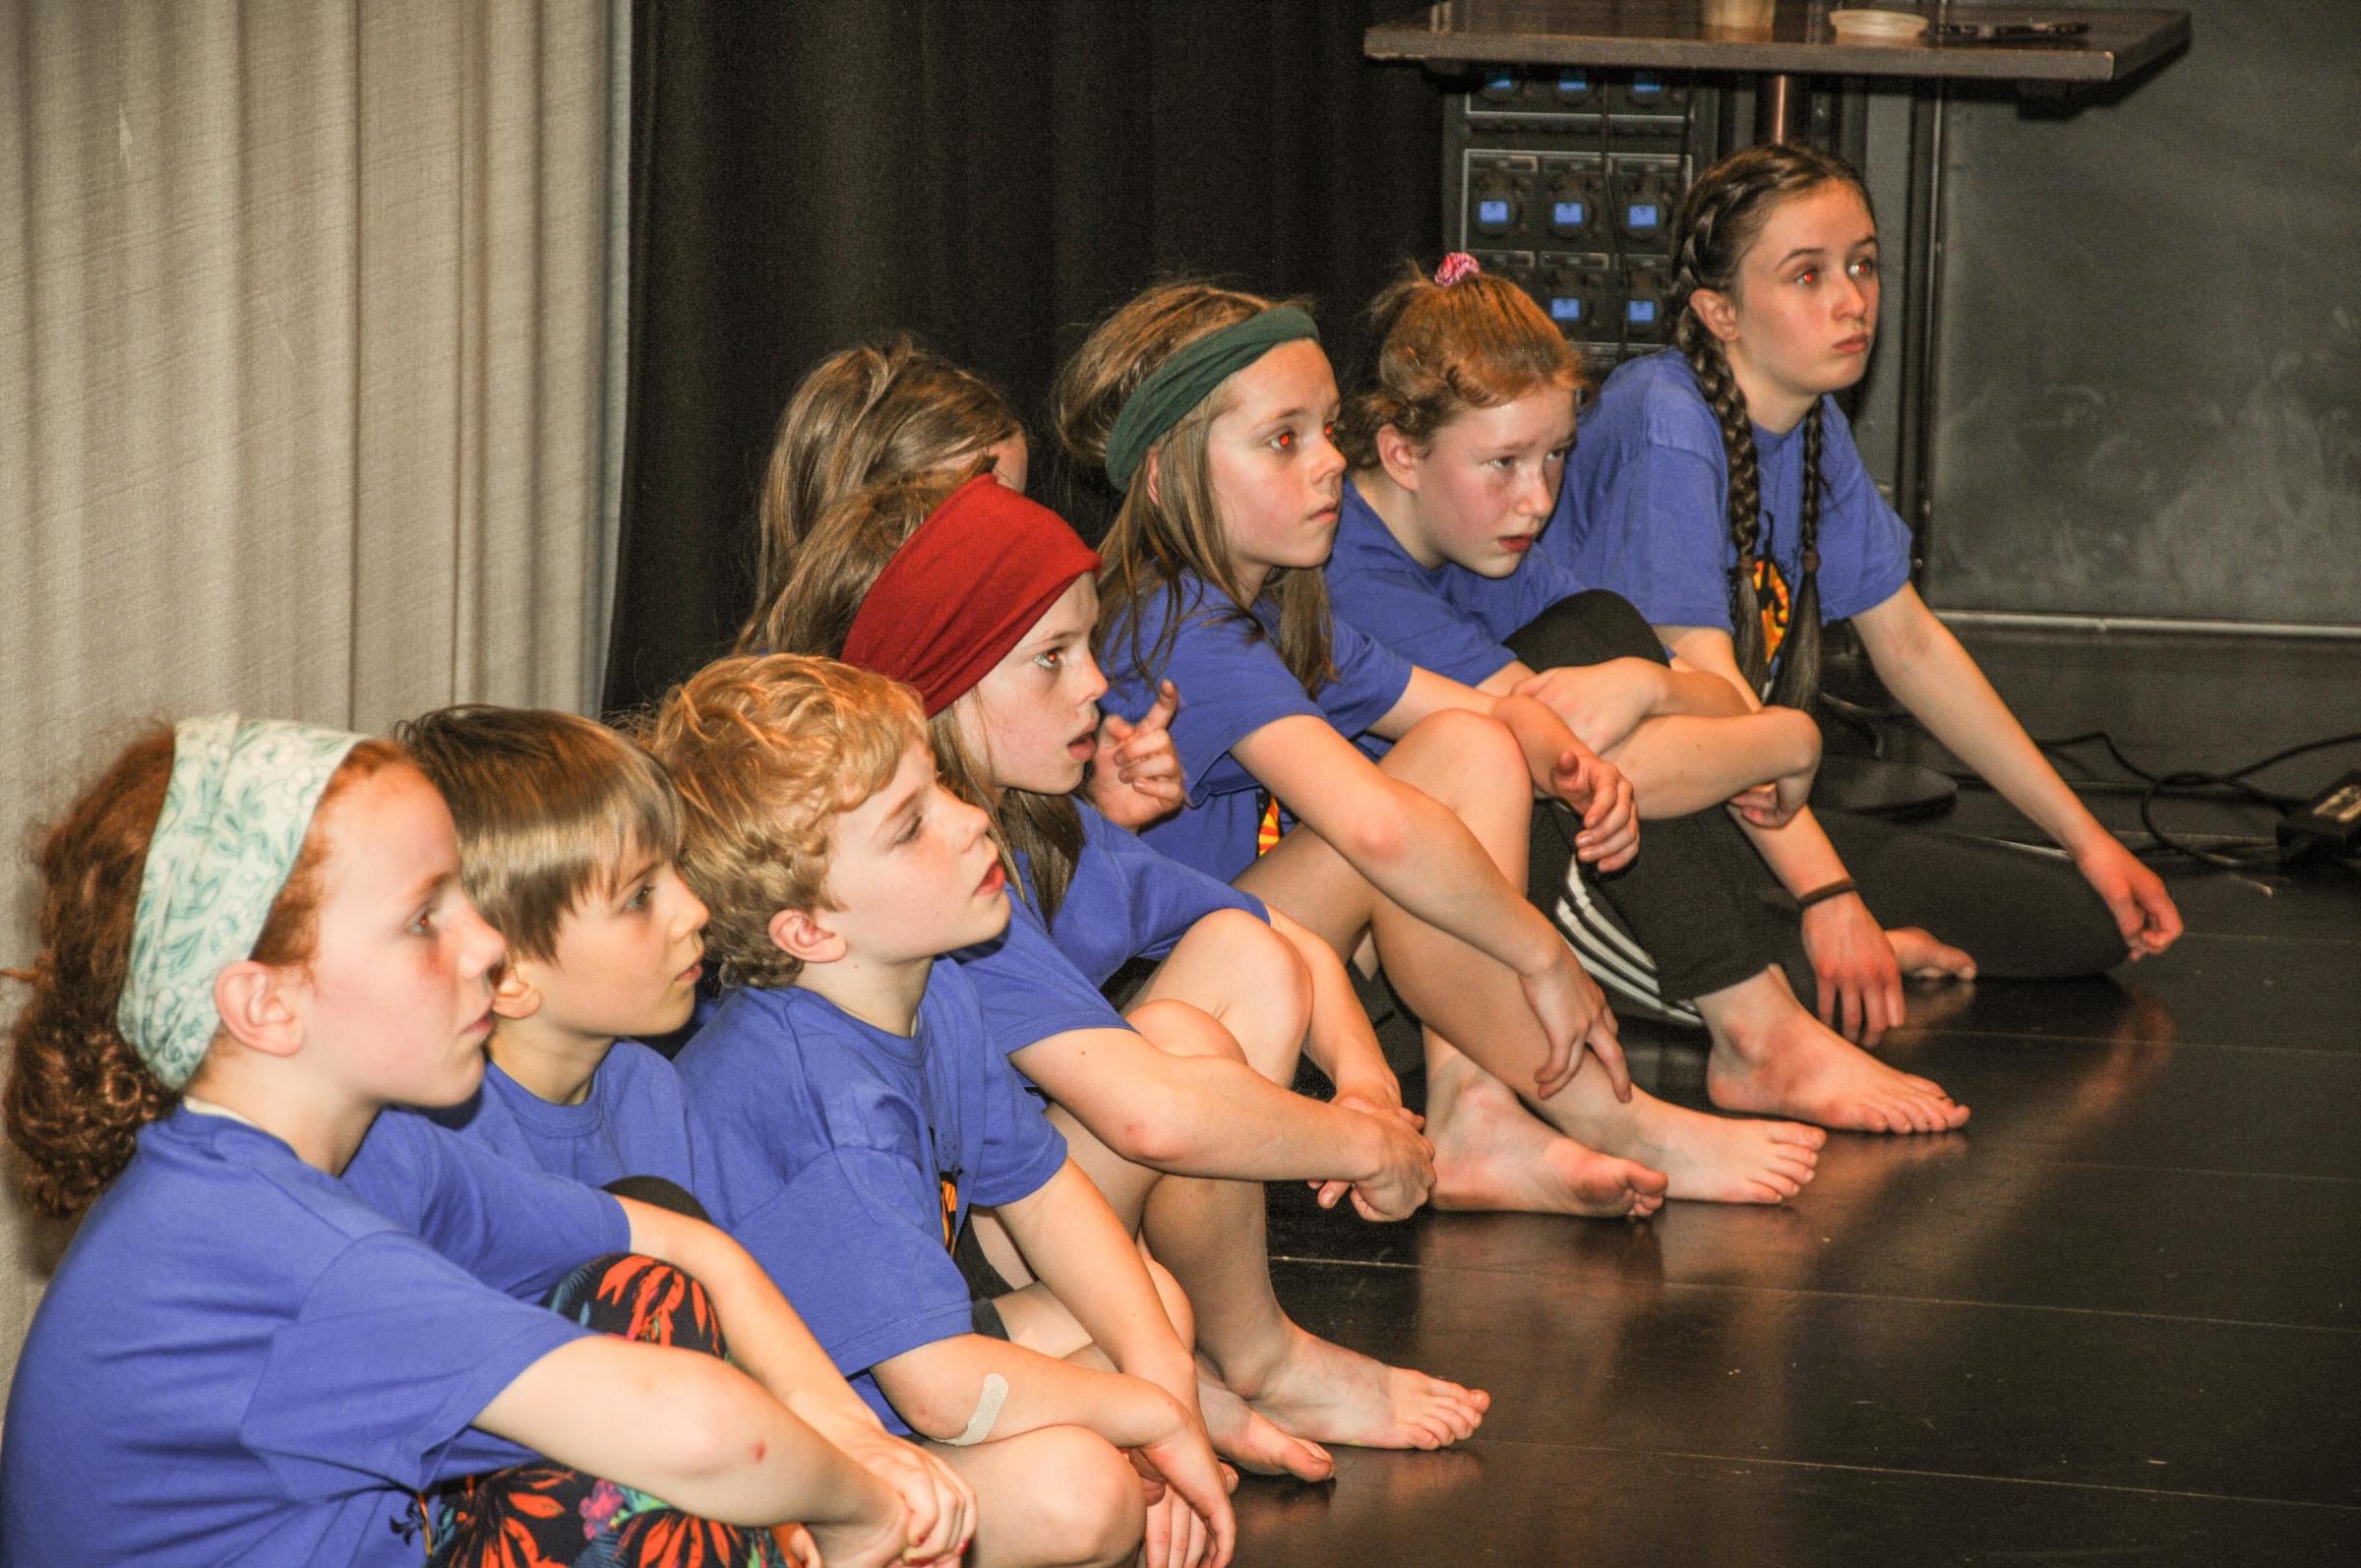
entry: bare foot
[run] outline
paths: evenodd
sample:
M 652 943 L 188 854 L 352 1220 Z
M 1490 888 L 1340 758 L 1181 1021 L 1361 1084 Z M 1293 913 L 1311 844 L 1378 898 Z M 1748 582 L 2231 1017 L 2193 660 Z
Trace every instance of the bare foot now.
M 1249 1382 L 1241 1379 L 1237 1395 L 1277 1427 L 1300 1438 L 1363 1447 L 1436 1449 L 1472 1436 L 1489 1406 L 1488 1394 L 1410 1369 L 1390 1366 L 1291 1326 L 1288 1350 Z
M 1334 1476 L 1333 1458 L 1315 1443 L 1289 1434 L 1221 1384 L 1203 1376 L 1199 1381 L 1200 1406 L 1214 1449 L 1243 1470 L 1262 1475 L 1290 1475 L 1307 1481 L 1327 1480 Z
M 1719 1035 L 1708 1057 L 1707 1088 L 1714 1104 L 1731 1110 L 1795 1116 L 1826 1126 L 1879 1134 L 1949 1131 L 1965 1123 L 1970 1114 L 1931 1081 L 1891 1067 L 1831 1032 L 1810 1015 L 1797 1009 L 1751 1040 L 1744 1051 Z
M 1674 1106 L 1636 1091 L 1627 1107 L 1602 1095 L 1603 1120 L 1620 1120 L 1620 1127 L 1602 1127 L 1598 1142 L 1626 1151 L 1666 1173 L 1668 1196 L 1674 1199 L 1749 1203 L 1778 1203 L 1796 1195 L 1814 1176 L 1825 1132 L 1796 1122 L 1725 1117 Z
M 1922 928 L 1889 928 L 1885 934 L 1902 973 L 1908 978 L 1972 980 L 1977 972 L 1972 957 L 1963 949 L 1944 943 Z
M 1638 1163 L 1586 1148 L 1532 1116 L 1505 1085 L 1457 1054 L 1429 1075 L 1427 1135 L 1435 1147 L 1436 1181 L 1429 1200 L 1433 1208 L 1561 1213 L 1589 1217 L 1648 1217 L 1664 1204 L 1666 1176 Z

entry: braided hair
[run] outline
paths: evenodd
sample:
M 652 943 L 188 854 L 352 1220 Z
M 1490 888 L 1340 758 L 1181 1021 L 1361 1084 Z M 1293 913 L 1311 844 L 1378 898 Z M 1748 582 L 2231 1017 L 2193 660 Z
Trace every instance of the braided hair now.
M 1674 295 L 1681 303 L 1674 337 L 1720 425 L 1727 462 L 1727 524 L 1735 554 L 1729 585 L 1734 653 L 1745 679 L 1771 702 L 1807 708 L 1818 694 L 1821 664 L 1821 625 L 1817 579 L 1825 399 L 1815 399 L 1804 421 L 1803 495 L 1798 525 L 1801 573 L 1793 592 L 1777 681 L 1770 681 L 1768 643 L 1755 574 L 1762 556 L 1760 476 L 1751 416 L 1723 347 L 1689 302 L 1697 288 L 1732 293 L 1740 263 L 1777 205 L 1833 182 L 1849 185 L 1868 207 L 1869 196 L 1858 174 L 1845 159 L 1809 147 L 1789 144 L 1751 148 L 1713 166 L 1693 184 L 1677 220 Z

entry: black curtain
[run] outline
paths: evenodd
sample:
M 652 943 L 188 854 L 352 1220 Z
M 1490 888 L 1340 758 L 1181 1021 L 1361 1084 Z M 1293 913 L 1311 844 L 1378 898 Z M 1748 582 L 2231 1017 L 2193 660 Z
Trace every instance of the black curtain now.
M 1028 417 L 1039 469 L 1051 467 L 1041 413 L 1057 367 L 1098 318 L 1155 278 L 1193 274 L 1272 295 L 1310 294 L 1342 375 L 1359 356 L 1361 309 L 1407 256 L 1433 263 L 1440 221 L 1441 89 L 1416 67 L 1364 61 L 1363 29 L 1407 9 L 1409 0 L 976 3 L 852 0 L 730 4 L 639 2 L 634 21 L 629 392 L 621 548 L 606 698 L 610 712 L 643 703 L 726 646 L 752 605 L 755 499 L 773 422 L 802 374 L 829 351 L 900 331 L 1003 386 Z

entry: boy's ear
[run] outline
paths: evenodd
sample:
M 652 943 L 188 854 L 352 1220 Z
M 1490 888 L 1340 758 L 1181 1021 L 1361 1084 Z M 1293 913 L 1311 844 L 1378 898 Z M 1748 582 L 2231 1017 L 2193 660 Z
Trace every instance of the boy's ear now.
M 227 1032 L 243 1045 L 269 1055 L 292 1057 L 305 1040 L 305 1025 L 299 1002 L 300 978 L 290 972 L 253 959 L 242 959 L 225 966 L 214 982 L 214 1002 Z
M 1392 424 L 1380 426 L 1376 434 L 1376 448 L 1380 465 L 1388 478 L 1400 489 L 1415 492 L 1418 488 L 1420 459 L 1425 454 Z
M 1715 337 L 1725 343 L 1733 341 L 1739 336 L 1734 308 L 1727 296 L 1711 289 L 1699 287 L 1689 295 L 1689 307 Z
M 808 912 L 782 908 L 772 916 L 766 928 L 770 939 L 786 955 L 807 964 L 835 962 L 846 954 L 846 944 L 842 936 L 825 929 Z
M 543 1002 L 543 994 L 530 973 L 531 961 L 511 956 L 498 969 L 492 998 L 492 1009 L 497 1017 L 513 1021 L 523 1020 L 537 1013 Z
M 1142 471 L 1137 477 L 1138 482 L 1145 484 L 1150 502 L 1161 507 L 1159 452 L 1152 447 L 1144 455 Z

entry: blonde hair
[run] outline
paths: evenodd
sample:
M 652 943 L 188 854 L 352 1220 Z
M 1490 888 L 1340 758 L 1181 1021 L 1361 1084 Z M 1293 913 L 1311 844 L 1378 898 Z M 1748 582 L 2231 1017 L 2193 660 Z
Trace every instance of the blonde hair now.
M 462 704 L 437 710 L 397 727 L 396 737 L 446 799 L 457 829 L 463 883 L 470 899 L 517 956 L 552 962 L 560 925 L 585 897 L 613 892 L 634 852 L 663 861 L 676 857 L 683 837 L 680 801 L 661 765 L 624 736 L 585 717 L 558 711 Z
M 801 540 L 828 509 L 875 479 L 940 468 L 974 468 L 988 448 L 1022 434 L 1023 427 L 1011 403 L 999 389 L 901 336 L 881 346 L 854 346 L 823 359 L 800 384 L 778 421 L 758 506 L 759 551 L 757 606 L 768 605 L 789 577 Z M 739 643 L 744 652 L 764 611 L 758 608 Z
M 888 479 L 867 486 L 826 511 L 807 536 L 791 576 L 760 619 L 759 639 L 762 647 L 829 659 L 840 657 L 863 600 L 895 552 L 969 475 L 937 471 Z M 1014 855 L 1023 854 L 1045 921 L 1054 919 L 1068 887 L 1083 842 L 1080 814 L 1069 797 L 997 788 L 986 758 L 974 757 L 958 721 L 958 701 L 926 723 L 945 788 L 988 814 L 1012 888 L 1025 889 Z
M 1233 400 L 1225 382 L 1149 449 L 1157 467 L 1151 484 L 1144 465 L 1120 500 L 1102 545 L 1100 639 L 1125 615 L 1131 622 L 1130 667 L 1151 682 L 1160 672 L 1180 627 L 1182 573 L 1193 573 L 1221 594 L 1257 638 L 1263 633 L 1225 546 L 1206 452 L 1207 431 Z M 1151 286 L 1100 324 L 1060 372 L 1053 392 L 1052 419 L 1066 453 L 1089 468 L 1105 470 L 1108 439 L 1127 397 L 1156 369 L 1185 344 L 1274 307 L 1270 300 L 1201 282 L 1180 281 Z M 1261 591 L 1279 609 L 1278 652 L 1308 693 L 1335 677 L 1324 577 L 1318 569 L 1270 572 Z M 1160 590 L 1167 598 L 1164 630 L 1153 649 L 1140 644 L 1140 601 Z
M 1338 424 L 1337 443 L 1356 471 L 1378 466 L 1377 434 L 1389 425 L 1422 451 L 1441 428 L 1471 409 L 1503 406 L 1546 386 L 1563 385 L 1571 397 L 1584 386 L 1580 361 L 1559 331 L 1525 290 L 1497 274 L 1473 273 L 1445 286 L 1412 265 L 1372 302 L 1369 312 L 1377 348 L 1369 381 L 1346 399 Z
M 817 912 L 838 907 L 827 887 L 831 821 L 887 786 L 911 743 L 925 741 L 925 721 L 915 694 L 901 684 L 831 660 L 789 653 L 719 659 L 668 694 L 647 723 L 643 742 L 672 774 L 684 806 L 680 873 L 709 911 L 705 942 L 726 984 L 786 987 L 797 980 L 803 964 L 780 949 L 768 935 L 771 918 L 782 910 Z

